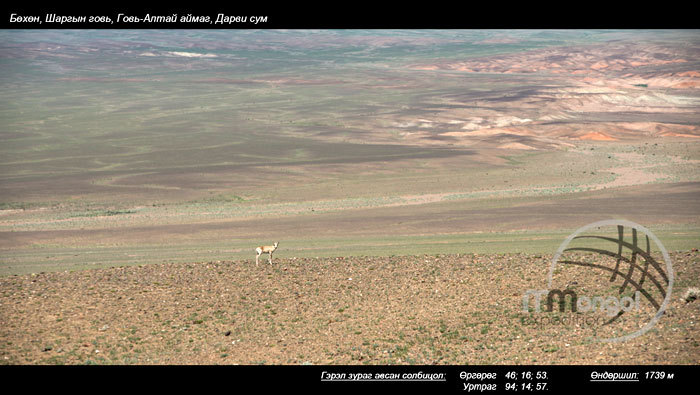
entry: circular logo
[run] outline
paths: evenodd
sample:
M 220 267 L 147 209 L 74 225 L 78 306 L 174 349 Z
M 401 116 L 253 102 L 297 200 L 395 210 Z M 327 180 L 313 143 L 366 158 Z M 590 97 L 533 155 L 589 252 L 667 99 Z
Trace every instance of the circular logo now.
M 670 300 L 674 281 L 672 263 L 667 251 L 659 239 L 648 229 L 638 224 L 623 220 L 604 220 L 581 227 L 569 236 L 560 246 L 551 262 L 548 277 L 548 311 L 554 311 L 554 300 L 558 297 L 560 312 L 565 311 L 567 304 L 572 313 L 587 314 L 595 318 L 596 325 L 591 329 L 593 337 L 604 342 L 621 342 L 640 336 L 650 330 L 662 316 Z

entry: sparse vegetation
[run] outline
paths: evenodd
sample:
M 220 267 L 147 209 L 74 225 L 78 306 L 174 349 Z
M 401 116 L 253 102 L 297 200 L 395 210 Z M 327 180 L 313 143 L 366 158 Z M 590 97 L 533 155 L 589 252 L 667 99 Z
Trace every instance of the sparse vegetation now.
M 536 313 L 521 313 L 523 290 L 545 285 L 550 255 L 516 253 L 512 254 L 449 254 L 391 257 L 281 258 L 276 267 L 255 266 L 253 261 L 239 261 L 163 264 L 0 277 L 0 302 L 13 319 L 1 328 L 0 363 L 61 364 L 217 364 L 222 363 L 265 364 L 435 364 L 528 363 L 559 364 L 582 363 L 631 364 L 698 363 L 698 342 L 688 335 L 697 332 L 698 321 L 688 318 L 696 312 L 695 305 L 675 296 L 657 327 L 640 338 L 619 344 L 614 350 L 599 346 L 582 327 L 523 324 L 543 315 Z M 698 288 L 700 256 L 696 251 L 671 252 L 677 282 Z M 573 273 L 580 284 L 594 283 L 599 274 L 589 270 L 584 275 Z M 598 290 L 588 290 L 594 294 L 609 288 L 607 277 Z M 171 278 L 169 286 L 155 285 L 164 278 Z M 311 291 L 306 283 L 317 284 L 318 293 Z M 83 312 L 88 312 L 91 324 L 85 325 Z M 556 313 L 548 318 L 564 319 L 564 313 Z M 87 288 L 99 281 L 100 286 L 87 293 Z
M 127 214 L 133 214 L 137 212 L 133 210 L 96 210 L 94 211 L 87 211 L 89 212 L 71 214 L 70 217 L 94 217 L 111 216 Z
M 697 287 L 697 242 L 700 238 L 700 151 L 697 97 L 697 32 L 435 31 L 254 31 L 90 32 L 42 29 L 0 33 L 4 84 L 0 156 L 0 291 L 5 325 L 0 328 L 0 364 L 323 363 L 374 364 L 571 363 L 698 363 L 697 319 L 687 321 L 698 301 L 676 298 L 666 322 L 641 342 L 627 344 L 615 354 L 596 348 L 575 330 L 537 332 L 519 325 L 518 292 L 540 280 L 549 256 L 571 231 L 587 223 L 612 217 L 632 219 L 654 230 L 679 263 L 678 287 Z M 274 265 L 254 266 L 254 247 L 282 240 Z M 174 51 L 186 45 L 188 55 Z

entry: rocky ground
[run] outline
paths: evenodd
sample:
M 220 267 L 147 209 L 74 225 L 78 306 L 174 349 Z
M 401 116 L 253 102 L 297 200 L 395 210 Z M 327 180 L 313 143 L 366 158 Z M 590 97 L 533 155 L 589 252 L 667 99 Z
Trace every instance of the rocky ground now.
M 273 266 L 248 260 L 149 265 L 0 277 L 0 363 L 7 364 L 700 364 L 700 338 L 698 334 L 699 300 L 681 298 L 687 289 L 700 285 L 700 255 L 697 251 L 671 252 L 675 273 L 675 284 L 668 309 L 653 329 L 636 339 L 614 344 L 595 342 L 572 326 L 523 324 L 522 299 L 524 290 L 545 287 L 551 256 L 519 254 L 477 254 L 370 257 L 275 259 Z

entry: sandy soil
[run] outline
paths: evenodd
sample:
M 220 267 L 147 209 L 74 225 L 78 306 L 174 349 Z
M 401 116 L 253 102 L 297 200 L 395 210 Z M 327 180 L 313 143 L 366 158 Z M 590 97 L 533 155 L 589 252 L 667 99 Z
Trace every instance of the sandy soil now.
M 532 73 L 545 71 L 560 74 L 580 74 L 589 77 L 598 76 L 604 73 L 627 71 L 630 78 L 630 70 L 634 70 L 644 66 L 659 66 L 677 63 L 686 63 L 693 60 L 692 49 L 672 48 L 659 45 L 647 45 L 621 42 L 575 47 L 548 48 L 543 50 L 535 50 L 519 53 L 493 56 L 458 62 L 443 62 L 435 64 L 415 65 L 415 69 L 428 70 L 453 70 L 467 72 L 483 72 L 512 74 L 517 73 Z M 674 73 L 666 76 L 677 78 L 673 87 L 687 87 L 682 82 L 691 82 L 695 84 L 685 84 L 695 87 L 700 75 L 696 70 Z
M 582 225 L 605 218 L 627 217 L 648 226 L 661 223 L 686 223 L 700 214 L 700 202 L 697 198 L 700 183 L 675 183 L 671 184 L 653 184 L 617 188 L 614 193 L 609 189 L 601 189 L 593 194 L 560 199 L 545 199 L 500 207 L 474 207 L 468 200 L 444 206 L 439 202 L 423 205 L 402 205 L 353 210 L 341 210 L 311 215 L 232 219 L 199 223 L 166 224 L 155 222 L 149 225 L 140 224 L 83 229 L 79 228 L 14 232 L 10 231 L 0 232 L 0 247 L 11 248 L 29 247 L 35 244 L 46 245 L 81 246 L 91 242 L 100 245 L 119 245 L 124 243 L 167 244 L 193 241 L 256 238 L 266 240 L 270 238 L 285 239 L 292 235 L 311 238 L 319 236 L 336 237 L 386 235 L 389 229 L 392 234 L 411 235 L 485 231 L 509 231 L 527 229 L 568 229 L 574 224 Z M 429 200 L 442 199 L 442 195 L 432 195 Z M 621 178 L 614 183 L 624 184 L 627 179 Z
M 492 88 L 489 92 L 474 90 L 461 96 L 455 95 L 441 101 L 444 106 L 429 117 L 418 118 L 409 114 L 393 117 L 388 124 L 403 131 L 401 143 L 416 144 L 471 146 L 490 145 L 494 147 L 516 149 L 561 149 L 568 143 L 580 140 L 611 141 L 638 139 L 642 136 L 700 138 L 700 130 L 694 120 L 683 122 L 682 114 L 698 113 L 697 90 L 700 86 L 700 74 L 694 61 L 697 57 L 697 49 L 691 46 L 669 46 L 656 43 L 609 42 L 604 44 L 559 47 L 459 60 L 450 59 L 407 65 L 408 70 L 448 71 L 457 82 L 461 76 L 471 76 L 466 81 L 480 80 Z M 521 81 L 520 87 L 498 90 L 496 82 L 486 79 L 494 74 Z M 624 118 L 635 119 L 625 123 Z

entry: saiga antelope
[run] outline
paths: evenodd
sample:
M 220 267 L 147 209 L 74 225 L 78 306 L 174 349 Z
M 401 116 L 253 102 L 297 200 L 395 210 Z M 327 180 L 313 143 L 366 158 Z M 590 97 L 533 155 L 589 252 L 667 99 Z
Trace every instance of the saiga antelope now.
M 269 254 L 269 262 L 272 266 L 272 256 L 273 252 L 277 249 L 279 242 L 275 242 L 273 246 L 260 246 L 256 248 L 257 255 L 256 256 L 256 266 L 258 265 L 259 261 L 258 261 L 261 254 L 265 253 Z

